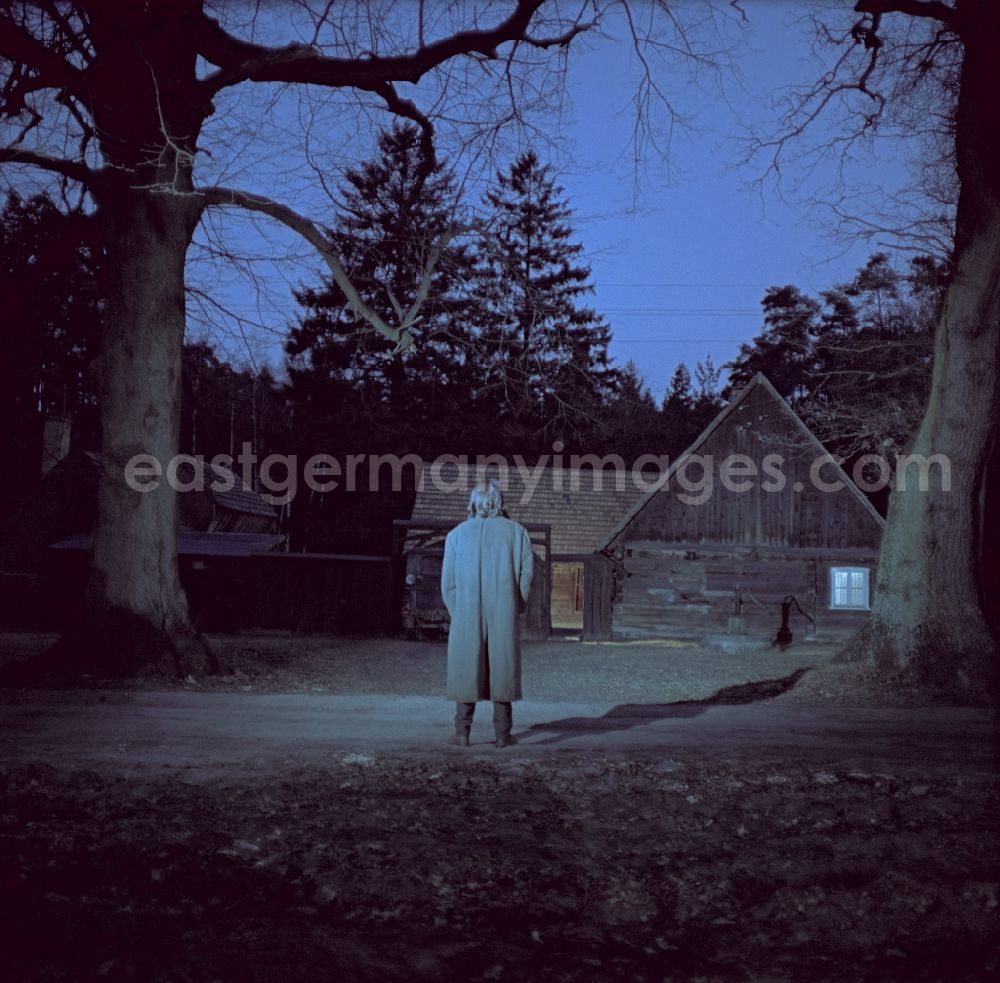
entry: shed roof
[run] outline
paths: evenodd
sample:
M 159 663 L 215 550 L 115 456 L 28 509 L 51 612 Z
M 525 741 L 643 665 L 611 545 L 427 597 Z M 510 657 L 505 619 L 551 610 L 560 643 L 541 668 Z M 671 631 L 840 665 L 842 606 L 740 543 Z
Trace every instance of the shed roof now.
M 245 483 L 239 473 L 221 465 L 207 461 L 200 455 L 184 457 L 178 469 L 180 481 L 186 484 L 197 483 L 198 490 L 205 489 L 219 506 L 234 512 L 275 518 L 275 509 L 266 502 L 260 494 Z M 84 450 L 77 455 L 72 453 L 57 464 L 50 474 L 58 468 L 60 477 L 65 466 L 69 467 L 73 462 L 82 461 L 86 465 L 82 470 L 78 465 L 72 474 L 90 477 L 96 480 L 101 468 L 101 454 L 90 450 Z
M 180 531 L 177 535 L 177 554 L 185 556 L 211 556 L 246 557 L 255 554 L 273 551 L 283 542 L 284 536 L 273 534 L 221 533 Z M 92 541 L 92 533 L 88 531 L 78 533 L 50 545 L 49 549 L 70 551 L 89 552 Z
M 631 473 L 625 471 L 596 473 L 590 468 L 535 468 L 526 465 L 522 468 L 511 466 L 501 480 L 505 504 L 511 518 L 525 524 L 548 524 L 551 528 L 551 551 L 553 556 L 591 553 L 600 546 L 608 533 L 641 495 L 642 484 L 637 486 Z M 469 493 L 477 477 L 475 467 L 471 466 L 460 476 L 458 464 L 425 464 L 422 477 L 418 485 L 411 521 L 445 521 L 457 524 L 466 518 Z
M 203 487 L 209 492 L 216 504 L 231 511 L 245 514 L 265 516 L 275 518 L 275 509 L 265 501 L 259 492 L 255 491 L 243 481 L 239 473 L 217 464 L 206 462 L 202 457 L 185 458 L 186 467 L 194 469 L 194 475 L 189 471 L 180 475 L 182 481 L 186 483 L 196 479 L 199 487 Z
M 762 372 L 758 372 L 742 390 L 725 406 L 686 450 L 674 460 L 667 472 L 658 480 L 656 488 L 639 496 L 599 544 L 597 548 L 605 548 L 611 545 L 616 538 L 622 534 L 631 522 L 670 481 L 689 456 L 698 452 L 708 439 L 759 386 L 771 397 L 818 455 L 827 455 L 828 451 Z M 831 463 L 834 472 L 844 484 L 849 494 L 853 494 L 876 521 L 881 528 L 885 528 L 885 520 L 847 473 L 837 464 Z

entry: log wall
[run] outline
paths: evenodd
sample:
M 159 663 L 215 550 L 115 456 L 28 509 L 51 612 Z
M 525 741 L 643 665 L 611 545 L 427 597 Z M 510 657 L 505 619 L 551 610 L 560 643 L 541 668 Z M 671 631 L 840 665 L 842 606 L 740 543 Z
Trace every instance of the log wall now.
M 786 595 L 794 595 L 802 609 L 814 618 L 819 640 L 847 640 L 866 622 L 867 611 L 829 609 L 829 569 L 834 566 L 865 566 L 873 584 L 877 555 L 871 552 L 849 551 L 814 552 L 798 550 L 707 550 L 698 544 L 669 545 L 653 541 L 632 541 L 625 545 L 620 599 L 612 607 L 610 636 L 615 639 L 685 638 L 694 640 L 727 632 L 730 618 L 736 614 L 734 601 L 737 588 L 741 588 L 743 604 L 739 613 L 746 621 L 746 635 L 773 639 L 781 622 L 781 602 Z M 789 625 L 797 641 L 804 637 L 810 623 L 793 608 Z

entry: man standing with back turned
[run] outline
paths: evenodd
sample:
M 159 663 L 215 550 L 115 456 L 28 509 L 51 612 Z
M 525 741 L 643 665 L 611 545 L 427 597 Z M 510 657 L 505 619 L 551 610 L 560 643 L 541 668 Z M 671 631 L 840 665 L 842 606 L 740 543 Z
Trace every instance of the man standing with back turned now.
M 512 701 L 522 699 L 519 615 L 526 608 L 533 574 L 533 556 L 528 531 L 505 515 L 499 482 L 492 478 L 472 489 L 468 509 L 469 517 L 446 536 L 441 589 L 451 620 L 448 644 L 447 675 L 448 698 L 456 702 L 455 733 L 450 742 L 467 747 L 477 700 L 492 699 L 496 746 L 503 748 L 515 743 L 512 733 Z

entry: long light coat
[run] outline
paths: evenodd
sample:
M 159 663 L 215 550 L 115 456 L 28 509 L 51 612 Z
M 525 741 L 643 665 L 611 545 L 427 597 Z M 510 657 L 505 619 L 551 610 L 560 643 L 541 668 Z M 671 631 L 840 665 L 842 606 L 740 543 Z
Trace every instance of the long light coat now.
M 485 518 L 476 516 L 458 525 L 446 537 L 441 587 L 443 599 L 451 617 L 448 645 L 447 694 L 449 699 L 459 702 L 475 702 L 479 700 L 512 701 L 522 698 L 519 613 L 526 607 L 533 575 L 533 557 L 529 535 L 520 524 L 500 516 Z

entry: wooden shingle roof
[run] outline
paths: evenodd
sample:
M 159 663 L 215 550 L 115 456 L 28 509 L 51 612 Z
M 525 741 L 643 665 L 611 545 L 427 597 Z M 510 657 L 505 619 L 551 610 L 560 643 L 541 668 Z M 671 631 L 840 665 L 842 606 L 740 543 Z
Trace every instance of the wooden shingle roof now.
M 588 554 L 601 546 L 609 533 L 642 495 L 641 486 L 637 487 L 630 472 L 608 470 L 597 476 L 591 468 L 567 469 L 525 467 L 526 475 L 512 464 L 507 471 L 506 480 L 501 479 L 505 505 L 511 518 L 526 524 L 547 524 L 551 526 L 551 551 L 553 556 Z M 466 518 L 469 493 L 476 479 L 475 467 L 471 466 L 461 481 L 458 466 L 446 463 L 440 466 L 425 464 L 422 480 L 418 485 L 412 516 L 412 521 L 451 522 L 457 524 Z
M 193 459 L 185 460 L 178 470 L 178 475 L 181 481 L 187 483 L 197 478 L 200 487 L 204 487 L 209 493 L 218 506 L 237 513 L 275 518 L 275 509 L 263 499 L 262 495 L 244 482 L 240 473 L 212 462 L 206 462 L 201 456 Z

